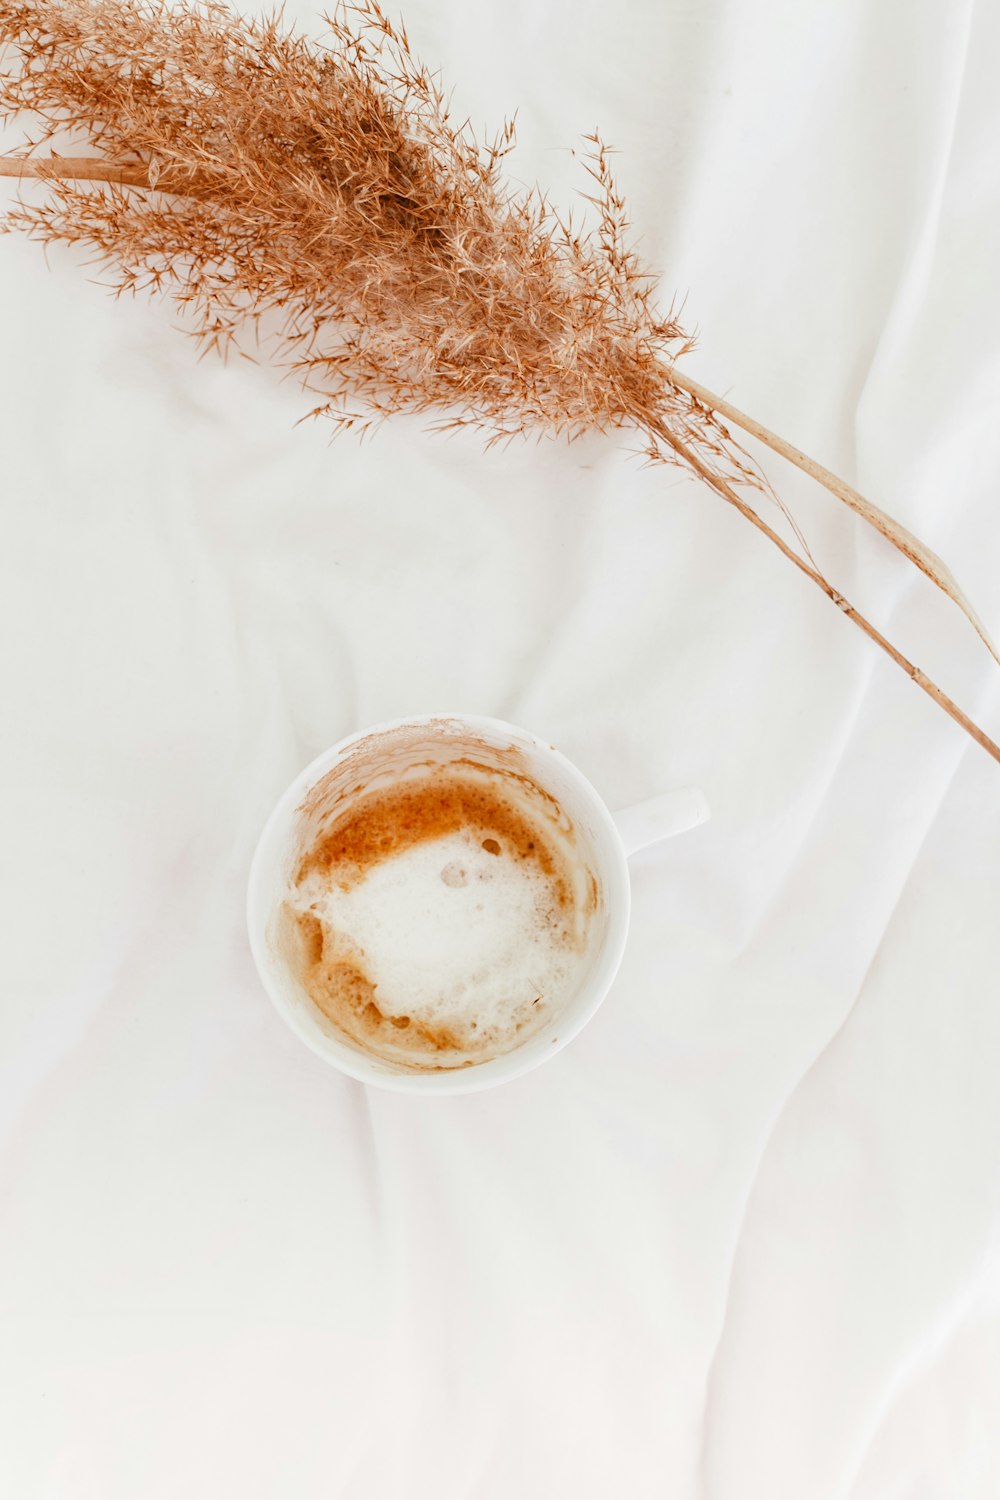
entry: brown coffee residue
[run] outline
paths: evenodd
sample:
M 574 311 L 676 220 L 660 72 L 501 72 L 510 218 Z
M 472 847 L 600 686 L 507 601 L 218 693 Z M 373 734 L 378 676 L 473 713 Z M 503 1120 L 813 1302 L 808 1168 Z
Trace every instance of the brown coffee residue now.
M 525 776 L 463 762 L 458 771 L 454 761 L 410 780 L 356 794 L 339 812 L 327 812 L 292 876 L 294 887 L 307 902 L 306 890 L 335 883 L 346 889 L 361 880 L 375 866 L 419 844 L 460 831 L 470 832 L 487 854 L 534 862 L 547 877 L 554 920 L 559 928 L 573 919 L 573 880 L 556 838 L 546 838 L 545 821 L 559 813 Z M 471 1026 L 435 1025 L 409 1015 L 384 1011 L 367 968 L 364 955 L 346 936 L 325 924 L 313 909 L 289 899 L 283 909 L 286 954 L 314 1005 L 339 1031 L 371 1054 L 399 1059 L 401 1047 L 409 1065 L 435 1069 L 470 1066 L 490 1043 Z M 525 797 L 529 788 L 535 792 L 533 815 L 517 806 L 516 796 Z
M 314 1004 L 337 1027 L 362 1046 L 375 1051 L 398 1044 L 401 1032 L 406 1032 L 407 1051 L 435 1054 L 461 1051 L 468 1041 L 446 1026 L 432 1027 L 410 1016 L 384 1014 L 378 1003 L 374 986 L 357 961 L 341 952 L 335 935 L 328 933 L 317 917 L 310 912 L 288 912 L 298 929 L 302 950 L 305 985 Z
M 366 1053 L 403 1070 L 445 1071 L 472 1066 L 516 1044 L 510 1038 L 502 1043 L 492 1028 L 480 1028 L 474 1013 L 435 1020 L 408 1013 L 401 996 L 387 996 L 377 990 L 366 955 L 352 938 L 324 919 L 324 892 L 336 886 L 345 892 L 365 878 L 374 867 L 422 843 L 462 832 L 471 836 L 487 856 L 529 861 L 546 877 L 552 935 L 574 947 L 588 940 L 585 927 L 595 903 L 596 881 L 579 855 L 573 823 L 555 797 L 530 774 L 530 760 L 514 743 L 472 743 L 464 723 L 443 718 L 426 725 L 402 725 L 364 738 L 308 791 L 298 809 L 300 842 L 272 937 L 318 1013 L 344 1037 Z M 453 861 L 440 874 L 445 884 L 465 885 L 463 863 Z
M 301 862 L 295 878 L 300 885 L 313 872 L 328 877 L 334 870 L 342 884 L 352 884 L 373 866 L 427 840 L 441 838 L 465 828 L 473 831 L 489 853 L 499 854 L 504 846 L 519 859 L 534 861 L 552 881 L 556 902 L 563 909 L 571 900 L 567 881 L 558 870 L 558 858 L 542 833 L 538 821 L 529 819 L 497 789 L 496 781 L 483 782 L 445 770 L 410 784 L 404 784 L 363 796 L 318 837 Z

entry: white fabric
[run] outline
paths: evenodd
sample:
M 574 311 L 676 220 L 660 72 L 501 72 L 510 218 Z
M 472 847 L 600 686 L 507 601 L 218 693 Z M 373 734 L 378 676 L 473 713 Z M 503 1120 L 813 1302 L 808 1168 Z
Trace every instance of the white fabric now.
M 984 1500 L 1000 1493 L 1000 1318 L 997 1217 L 1000 1170 L 1000 770 L 738 517 L 692 481 L 636 463 L 623 438 L 494 450 L 395 420 L 363 448 L 296 421 L 306 403 L 266 368 L 197 360 L 167 307 L 110 300 L 77 253 L 0 240 L 4 878 L 2 890 L 0 1490 L 18 1500 L 328 1500 L 652 1497 L 701 1500 Z M 586 179 L 567 149 L 597 123 L 613 145 L 644 257 L 702 333 L 689 371 L 847 477 L 941 551 L 1000 638 L 997 9 L 985 0 L 694 0 L 501 4 L 413 0 L 405 14 L 413 42 L 479 129 L 520 110 L 514 177 L 547 185 L 563 208 Z M 623 971 L 603 1009 L 574 1045 L 534 1075 L 485 1095 L 429 1102 L 364 1090 L 309 1054 L 270 1009 L 249 960 L 241 910 L 248 862 L 268 807 L 302 765 L 345 732 L 387 716 L 439 708 L 491 712 L 547 735 L 619 806 L 686 782 L 706 789 L 713 823 L 634 860 L 634 923 Z M 840 587 L 1000 737 L 1000 674 L 953 610 L 859 522 L 772 461 L 767 467 Z

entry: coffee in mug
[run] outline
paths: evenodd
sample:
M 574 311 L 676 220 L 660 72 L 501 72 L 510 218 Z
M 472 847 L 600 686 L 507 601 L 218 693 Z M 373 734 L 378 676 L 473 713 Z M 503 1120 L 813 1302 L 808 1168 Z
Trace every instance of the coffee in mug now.
M 247 895 L 249 943 L 262 981 L 280 1016 L 313 1052 L 357 1080 L 404 1093 L 467 1094 L 518 1077 L 557 1054 L 585 1025 L 606 996 L 622 957 L 630 916 L 629 853 L 702 823 L 709 813 L 702 794 L 692 787 L 665 793 L 613 814 L 579 770 L 551 744 L 521 728 L 483 716 L 453 714 L 394 720 L 348 737 L 319 756 L 287 787 L 264 827 L 252 863 Z
M 554 796 L 537 783 L 517 748 L 407 728 L 373 737 L 318 781 L 300 806 L 300 845 L 276 926 L 284 957 L 315 1009 L 346 1041 L 391 1065 L 416 1070 L 461 1068 L 487 1061 L 519 1046 L 552 1022 L 578 990 L 600 927 L 598 884 L 587 849 L 572 820 Z

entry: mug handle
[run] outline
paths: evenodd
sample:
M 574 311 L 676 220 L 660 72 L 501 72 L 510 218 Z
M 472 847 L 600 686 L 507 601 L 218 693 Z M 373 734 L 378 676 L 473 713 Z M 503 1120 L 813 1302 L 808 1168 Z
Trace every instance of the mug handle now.
M 686 831 L 703 823 L 710 817 L 710 810 L 703 794 L 698 788 L 687 787 L 662 794 L 612 814 L 624 846 L 627 857 L 652 844 Z

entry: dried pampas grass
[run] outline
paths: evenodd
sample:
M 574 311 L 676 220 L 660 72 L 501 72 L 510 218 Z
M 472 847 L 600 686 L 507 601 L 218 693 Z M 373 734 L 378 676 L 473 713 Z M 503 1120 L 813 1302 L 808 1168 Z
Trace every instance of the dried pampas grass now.
M 674 313 L 656 311 L 652 283 L 629 246 L 627 216 L 599 139 L 587 137 L 596 227 L 585 233 L 557 215 L 540 192 L 515 193 L 505 185 L 500 166 L 514 139 L 511 125 L 485 150 L 452 118 L 438 81 L 412 57 L 404 30 L 391 24 L 373 0 L 336 11 L 324 46 L 290 33 L 278 19 L 249 21 L 214 3 L 169 5 L 160 0 L 0 0 L 0 38 L 13 62 L 0 81 L 0 113 L 33 115 L 41 127 L 24 155 L 0 157 L 0 175 L 43 178 L 50 190 L 46 202 L 14 204 L 2 224 L 46 241 L 82 244 L 115 270 L 117 290 L 168 293 L 186 309 L 202 342 L 221 351 L 279 320 L 275 352 L 321 398 L 310 413 L 362 432 L 397 411 L 436 412 L 436 428 L 478 427 L 491 443 L 534 430 L 568 435 L 631 428 L 651 461 L 680 464 L 740 511 L 997 761 L 1000 748 L 844 599 L 820 572 L 788 510 L 793 546 L 758 513 L 753 499 L 780 500 L 729 429 L 740 427 L 802 469 L 876 528 L 960 606 L 998 660 L 996 649 L 945 565 L 906 530 L 829 472 L 689 378 L 676 364 L 692 343 Z M 68 133 L 97 156 L 37 155 Z

